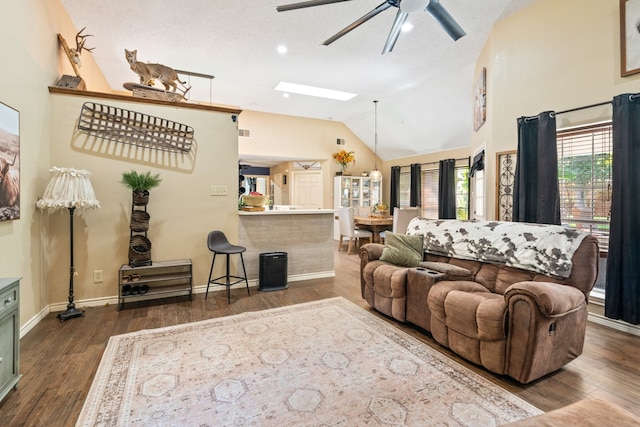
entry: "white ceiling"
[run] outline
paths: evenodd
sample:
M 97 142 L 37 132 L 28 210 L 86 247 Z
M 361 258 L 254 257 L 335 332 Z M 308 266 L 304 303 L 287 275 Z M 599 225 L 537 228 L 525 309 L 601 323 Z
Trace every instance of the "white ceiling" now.
M 411 13 L 408 20 L 414 25 L 413 31 L 401 34 L 392 53 L 381 55 L 382 49 L 398 9 L 391 7 L 327 47 L 323 41 L 380 4 L 383 0 L 358 0 L 278 13 L 275 6 L 292 3 L 299 0 L 185 0 L 172 2 L 144 0 L 61 0 L 77 28 L 87 27 L 85 33 L 95 36 L 87 39 L 86 47 L 95 47 L 93 55 L 113 90 L 123 90 L 123 82 L 138 81 L 124 57 L 124 49 L 137 49 L 139 61 L 160 63 L 177 69 L 214 75 L 212 90 L 207 79 L 191 78 L 190 101 L 204 101 L 251 110 L 339 121 L 345 123 L 362 141 L 374 149 L 374 100 L 378 100 L 378 155 L 385 160 L 470 145 L 472 131 L 472 85 L 476 60 L 494 24 L 501 19 L 530 4 L 535 0 L 441 0 L 442 4 L 468 34 L 454 42 L 428 13 L 421 11 Z M 288 99 L 273 89 L 280 80 L 357 93 L 351 101 L 343 102 L 292 94 Z M 279 44 L 287 45 L 288 53 L 281 55 L 275 50 Z

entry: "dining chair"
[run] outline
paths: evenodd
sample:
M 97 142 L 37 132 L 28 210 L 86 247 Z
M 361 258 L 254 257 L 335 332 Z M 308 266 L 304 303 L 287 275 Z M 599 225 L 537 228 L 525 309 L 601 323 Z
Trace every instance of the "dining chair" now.
M 419 207 L 410 207 L 402 208 L 394 207 L 392 231 L 394 233 L 406 234 L 408 223 L 414 218 L 419 216 Z M 379 233 L 380 238 L 380 242 L 384 242 L 385 234 L 385 230 Z
M 349 239 L 347 250 L 347 254 L 350 255 L 354 240 L 358 241 L 362 238 L 368 238 L 370 243 L 373 242 L 373 234 L 371 231 L 362 229 L 356 229 L 354 223 L 354 208 L 340 208 L 338 211 L 340 235 L 338 250 L 341 250 L 344 236 Z

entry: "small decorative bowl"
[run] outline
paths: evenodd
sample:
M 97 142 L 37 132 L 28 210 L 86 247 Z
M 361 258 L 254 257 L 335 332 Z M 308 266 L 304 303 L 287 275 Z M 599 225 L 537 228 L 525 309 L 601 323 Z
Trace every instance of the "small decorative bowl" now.
M 248 206 L 259 207 L 263 206 L 267 203 L 268 197 L 269 196 L 263 195 L 259 196 L 247 195 L 242 195 L 242 197 L 244 204 Z

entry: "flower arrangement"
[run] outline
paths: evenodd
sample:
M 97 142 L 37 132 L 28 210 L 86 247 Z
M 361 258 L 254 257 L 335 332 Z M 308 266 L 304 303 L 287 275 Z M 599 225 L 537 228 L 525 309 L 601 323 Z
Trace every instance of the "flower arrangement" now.
M 342 169 L 346 169 L 351 163 L 355 163 L 355 155 L 354 151 L 347 152 L 346 150 L 342 150 L 332 155 L 333 159 L 340 165 Z
M 389 217 L 389 208 L 387 204 L 382 202 L 381 202 L 374 204 L 372 211 L 372 216 L 379 217 Z

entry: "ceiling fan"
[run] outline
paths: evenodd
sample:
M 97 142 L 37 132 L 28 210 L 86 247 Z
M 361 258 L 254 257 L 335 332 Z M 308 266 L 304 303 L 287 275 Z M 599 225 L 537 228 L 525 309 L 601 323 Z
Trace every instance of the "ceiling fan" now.
M 329 45 L 367 21 L 390 7 L 397 7 L 398 11 L 382 52 L 383 54 L 392 51 L 399 36 L 401 28 L 410 13 L 420 10 L 425 10 L 433 16 L 454 41 L 467 34 L 441 4 L 439 0 L 385 0 L 384 2 L 328 39 L 323 42 L 323 45 Z M 351 0 L 309 0 L 301 2 L 284 5 L 276 7 L 277 11 L 281 12 L 341 2 Z

